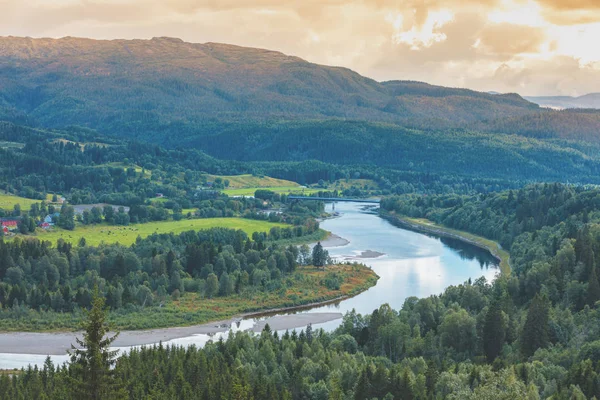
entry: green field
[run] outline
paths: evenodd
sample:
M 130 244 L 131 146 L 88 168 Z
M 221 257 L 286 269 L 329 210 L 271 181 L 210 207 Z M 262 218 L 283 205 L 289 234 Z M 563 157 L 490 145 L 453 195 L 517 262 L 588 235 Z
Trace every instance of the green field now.
M 152 222 L 143 224 L 134 224 L 127 226 L 111 226 L 103 224 L 97 225 L 77 225 L 75 231 L 69 231 L 56 227 L 49 231 L 36 231 L 39 239 L 55 242 L 61 238 L 66 241 L 77 242 L 84 236 L 88 245 L 97 245 L 101 243 L 119 243 L 123 245 L 130 245 L 135 242 L 138 235 L 143 238 L 155 233 L 172 233 L 177 234 L 191 230 L 201 230 L 216 227 L 235 229 L 240 229 L 250 235 L 254 232 L 266 232 L 275 226 L 284 227 L 288 225 L 263 221 L 235 218 L 213 218 L 209 219 L 198 219 L 175 221 Z
M 368 179 L 341 179 L 333 182 L 328 186 L 328 190 L 341 190 L 348 189 L 354 187 L 361 188 L 379 189 L 379 185 L 376 181 Z
M 221 191 L 230 196 L 253 196 L 256 190 L 261 189 L 265 189 L 282 194 L 301 194 L 308 195 L 316 193 L 322 190 L 343 190 L 352 187 L 377 189 L 378 185 L 375 181 L 364 179 L 352 179 L 335 181 L 326 188 L 307 188 L 302 186 L 295 182 L 268 177 L 260 177 L 247 174 L 246 175 L 226 176 L 209 175 L 207 176 L 211 181 L 218 177 L 224 180 L 229 180 L 229 187 Z
M 283 194 L 298 194 L 309 195 L 323 189 L 304 188 L 299 186 L 287 186 L 285 187 L 256 187 L 233 189 L 226 189 L 221 192 L 230 196 L 254 196 L 256 190 L 260 189 L 274 191 L 272 192 Z
M 22 211 L 28 211 L 33 203 L 41 203 L 43 200 L 35 200 L 7 194 L 0 192 L 0 208 L 7 210 L 12 210 L 15 204 L 20 204 Z M 48 194 L 46 202 L 50 202 L 52 198 L 52 194 Z
M 256 176 L 249 174 L 244 175 L 226 176 L 208 175 L 207 178 L 214 181 L 217 177 L 229 181 L 229 186 L 221 192 L 229 196 L 254 196 L 255 191 L 259 189 L 266 189 L 278 193 L 283 193 L 288 194 L 292 193 L 299 194 L 309 194 L 317 192 L 318 190 L 302 187 L 296 182 L 264 176 Z
M 134 169 L 136 173 L 140 173 L 144 170 L 144 177 L 149 178 L 150 178 L 152 174 L 150 170 L 145 170 L 141 167 L 137 165 L 133 164 L 128 164 L 121 162 L 111 162 L 109 163 L 96 165 L 96 167 L 106 167 L 121 168 L 125 170 L 130 168 Z
M 233 175 L 229 176 L 223 175 L 207 175 L 207 180 L 213 181 L 217 178 L 230 181 L 228 189 L 257 188 L 293 187 L 297 188 L 301 186 L 297 183 L 292 181 L 274 178 L 266 176 L 257 176 L 249 174 L 242 175 Z

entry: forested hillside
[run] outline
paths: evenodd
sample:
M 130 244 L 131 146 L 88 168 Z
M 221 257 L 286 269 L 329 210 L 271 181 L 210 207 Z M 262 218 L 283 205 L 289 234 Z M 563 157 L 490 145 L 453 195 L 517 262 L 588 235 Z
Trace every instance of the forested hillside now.
M 364 121 L 360 128 L 361 140 L 368 140 L 374 147 L 402 153 L 406 150 L 399 146 L 404 140 L 413 141 L 421 147 L 442 136 L 455 135 L 457 129 L 486 133 L 494 142 L 496 134 L 514 134 L 527 137 L 571 139 L 597 143 L 600 124 L 600 112 L 591 110 L 583 112 L 560 112 L 540 108 L 515 94 L 502 95 L 433 86 L 424 83 L 404 81 L 376 82 L 347 69 L 314 64 L 276 52 L 214 43 L 194 44 L 171 38 L 144 40 L 37 39 L 8 37 L 0 39 L 0 119 L 55 128 L 77 125 L 92 128 L 103 134 L 115 135 L 163 144 L 168 146 L 191 145 L 207 150 L 211 154 L 239 158 L 240 145 L 250 146 L 252 159 L 274 160 L 277 146 L 294 147 L 294 152 L 282 153 L 294 159 L 318 158 L 324 161 L 339 161 L 318 154 L 322 149 L 318 140 L 295 143 L 299 131 L 313 130 L 316 122 L 326 122 L 322 136 L 334 132 L 340 140 L 339 144 L 352 148 L 355 138 L 344 139 L 344 133 L 356 129 L 345 124 L 345 120 Z M 346 155 L 346 163 L 372 162 L 373 155 L 351 152 Z M 391 155 L 383 155 L 381 163 L 392 164 Z M 239 145 L 228 154 L 228 144 Z M 247 138 L 251 132 L 261 132 L 259 136 Z M 226 146 L 222 140 L 225 135 L 228 141 Z M 379 123 L 390 124 L 383 129 Z
M 102 390 L 121 388 L 123 398 L 240 399 L 511 399 L 591 399 L 600 397 L 600 328 L 598 266 L 595 256 L 600 250 L 600 194 L 597 189 L 552 184 L 529 186 L 520 190 L 478 196 L 406 196 L 389 198 L 381 206 L 390 212 L 428 218 L 457 228 L 479 233 L 500 240 L 511 252 L 512 272 L 487 283 L 484 278 L 447 288 L 442 294 L 420 299 L 409 297 L 398 311 L 384 304 L 369 315 L 347 314 L 338 329 L 333 333 L 315 332 L 310 326 L 302 332 L 273 333 L 268 329 L 254 337 L 244 332 L 233 334 L 226 340 L 208 344 L 203 348 L 173 348 L 161 346 L 134 351 L 116 361 L 116 367 L 109 373 L 108 363 L 102 370 L 107 376 Z M 38 393 L 43 392 L 50 398 L 68 398 L 71 392 L 70 379 L 81 379 L 79 368 L 89 368 L 75 358 L 71 365 L 57 368 L 49 360 L 42 370 L 32 369 L 22 371 L 12 378 L 0 377 L 0 395 L 11 397 L 39 398 Z
M 6 123 L 0 123 L 0 189 L 8 193 L 39 200 L 45 199 L 48 193 L 62 193 L 71 204 L 106 202 L 127 206 L 140 205 L 160 192 L 184 206 L 191 204 L 197 186 L 211 176 L 247 174 L 284 179 L 302 184 L 316 184 L 321 181 L 367 179 L 375 181 L 381 194 L 421 192 L 435 193 L 458 192 L 485 192 L 521 186 L 530 180 L 537 180 L 544 176 L 567 180 L 596 182 L 599 163 L 594 154 L 586 155 L 582 150 L 592 152 L 593 146 L 577 146 L 582 149 L 563 149 L 540 142 L 505 142 L 506 150 L 502 154 L 490 146 L 487 162 L 482 162 L 482 152 L 474 148 L 452 157 L 442 146 L 461 146 L 461 135 L 420 150 L 418 141 L 393 142 L 406 149 L 402 156 L 395 159 L 389 148 L 379 148 L 397 167 L 351 164 L 344 158 L 344 152 L 335 149 L 340 143 L 340 135 L 333 135 L 336 126 L 314 124 L 314 130 L 298 130 L 297 140 L 313 140 L 315 134 L 323 138 L 318 145 L 324 149 L 318 153 L 312 152 L 306 158 L 326 157 L 325 149 L 330 149 L 330 158 L 341 164 L 283 156 L 292 153 L 292 148 L 283 146 L 264 150 L 269 156 L 279 161 L 238 161 L 217 159 L 191 147 L 171 149 L 143 142 L 107 137 L 85 129 L 47 130 Z M 251 134 L 248 140 L 228 144 L 232 153 L 239 154 L 242 159 L 259 159 L 249 142 Z M 354 129 L 355 146 L 346 150 L 359 153 L 361 124 L 347 123 L 348 127 Z M 318 133 L 323 129 L 333 133 L 328 140 Z M 372 151 L 369 158 L 362 158 L 366 164 L 377 157 Z M 455 164 L 469 167 L 471 173 L 467 174 Z M 530 162 L 524 157 L 530 155 L 539 162 Z M 479 141 L 488 142 L 480 136 L 472 135 Z M 242 149 L 246 144 L 248 150 L 246 155 Z M 227 134 L 218 139 L 227 140 Z
M 38 129 L 7 123 L 0 123 L 0 189 L 29 198 L 44 199 L 47 192 L 64 193 L 73 204 L 106 201 L 124 205 L 137 204 L 159 192 L 169 196 L 181 197 L 196 187 L 208 174 L 223 175 L 252 174 L 269 176 L 305 184 L 354 178 L 371 179 L 377 182 L 382 194 L 415 192 L 486 191 L 517 187 L 531 181 L 543 180 L 599 183 L 600 160 L 598 146 L 591 144 L 530 139 L 514 136 L 491 137 L 485 134 L 461 132 L 422 132 L 386 125 L 352 122 L 331 121 L 322 123 L 296 123 L 287 140 L 269 131 L 242 125 L 233 126 L 225 132 L 194 143 L 219 157 L 214 158 L 190 146 L 171 148 L 135 141 L 104 136 L 78 127 L 60 131 Z
M 98 41 L 88 39 L 68 38 L 58 39 L 0 38 L 0 86 L 4 107 L 33 118 L 46 126 L 63 127 L 68 123 L 92 127 L 106 133 L 121 133 L 133 136 L 161 135 L 178 130 L 197 132 L 204 118 L 216 121 L 303 117 L 324 119 L 333 117 L 382 121 L 426 119 L 450 125 L 522 114 L 538 108 L 516 95 L 497 96 L 465 90 L 442 88 L 415 82 L 389 82 L 382 84 L 347 69 L 312 64 L 301 59 L 272 51 L 214 43 L 194 44 L 171 38 L 155 38 L 151 40 L 129 40 Z

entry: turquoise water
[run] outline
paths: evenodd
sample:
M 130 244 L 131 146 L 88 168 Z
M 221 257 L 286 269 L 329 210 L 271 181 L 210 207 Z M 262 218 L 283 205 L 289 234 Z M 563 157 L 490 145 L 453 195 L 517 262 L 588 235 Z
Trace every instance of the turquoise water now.
M 394 309 L 400 309 L 406 298 L 413 296 L 422 297 L 442 293 L 446 287 L 463 283 L 470 278 L 473 280 L 482 277 L 491 282 L 499 271 L 496 260 L 487 252 L 477 247 L 452 239 L 438 238 L 399 228 L 374 214 L 372 209 L 359 204 L 337 203 L 334 208 L 342 216 L 321 222 L 322 228 L 336 234 L 349 241 L 347 245 L 340 247 L 326 248 L 334 259 L 362 262 L 370 266 L 380 277 L 377 285 L 354 297 L 335 304 L 314 308 L 307 312 L 339 311 L 343 314 L 353 309 L 362 314 L 370 313 L 382 304 L 387 303 Z M 385 254 L 376 258 L 362 259 L 356 256 L 367 250 Z M 313 326 L 329 330 L 335 329 L 339 324 L 339 320 Z M 326 207 L 331 212 L 331 204 Z

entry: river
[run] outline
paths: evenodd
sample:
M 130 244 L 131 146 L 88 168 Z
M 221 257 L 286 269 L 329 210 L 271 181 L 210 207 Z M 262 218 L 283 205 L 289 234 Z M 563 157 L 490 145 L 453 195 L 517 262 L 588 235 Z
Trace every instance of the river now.
M 474 280 L 482 276 L 491 281 L 498 272 L 497 262 L 488 252 L 457 240 L 434 237 L 396 227 L 376 214 L 371 207 L 355 203 L 335 203 L 335 210 L 340 216 L 322 221 L 321 227 L 348 241 L 344 246 L 326 247 L 332 257 L 338 260 L 358 261 L 369 265 L 380 277 L 377 285 L 358 295 L 335 304 L 317 307 L 300 312 L 302 315 L 294 317 L 297 328 L 302 329 L 305 320 L 324 320 L 328 322 L 312 324 L 314 329 L 320 328 L 331 331 L 341 324 L 341 315 L 353 309 L 362 314 L 370 313 L 382 304 L 387 303 L 394 309 L 400 309 L 405 299 L 411 296 L 424 297 L 442 292 L 448 286 L 462 283 L 470 278 Z M 0 351 L 10 351 L 10 343 L 23 345 L 32 342 L 46 341 L 50 349 L 54 342 L 61 351 L 48 350 L 56 364 L 68 360 L 63 349 L 72 339 L 60 334 L 30 334 L 8 333 L 0 335 Z M 46 355 L 38 350 L 33 354 L 0 353 L 0 369 L 18 368 L 32 364 L 42 365 Z M 195 344 L 201 346 L 211 339 L 226 336 L 228 332 L 218 332 L 211 335 L 186 333 L 164 343 L 183 345 Z M 124 351 L 137 344 L 146 344 L 154 342 L 151 334 L 159 330 L 155 330 L 146 335 L 142 332 L 124 332 L 120 338 L 123 345 L 115 349 Z M 263 317 L 246 319 L 232 325 L 232 330 L 247 330 L 265 323 Z M 377 257 L 364 258 L 365 252 L 369 255 L 384 254 Z M 279 313 L 276 318 L 285 319 L 284 315 L 290 313 Z M 327 210 L 332 211 L 332 204 L 327 204 Z

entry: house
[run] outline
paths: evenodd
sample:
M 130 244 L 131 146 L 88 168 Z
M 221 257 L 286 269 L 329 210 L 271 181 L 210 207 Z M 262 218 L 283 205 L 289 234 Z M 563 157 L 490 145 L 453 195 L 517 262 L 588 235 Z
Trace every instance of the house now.
M 49 229 L 51 226 L 51 224 L 47 222 L 42 222 L 40 225 L 41 228 L 45 230 Z
M 2 232 L 3 230 L 4 235 L 8 235 L 9 231 L 7 227 L 2 227 Z
M 165 196 L 161 193 L 156 193 L 155 197 L 158 198 L 162 198 Z
M 3 218 L 1 219 L 0 220 L 0 225 L 2 229 L 5 233 L 8 233 L 8 231 L 12 231 L 17 229 L 18 227 L 18 222 L 19 220 L 15 218 Z
M 53 219 L 56 220 L 60 215 L 61 214 L 57 212 L 53 214 L 50 214 L 45 217 L 43 222 L 46 223 L 50 224 L 50 226 L 54 225 L 53 220 Z

